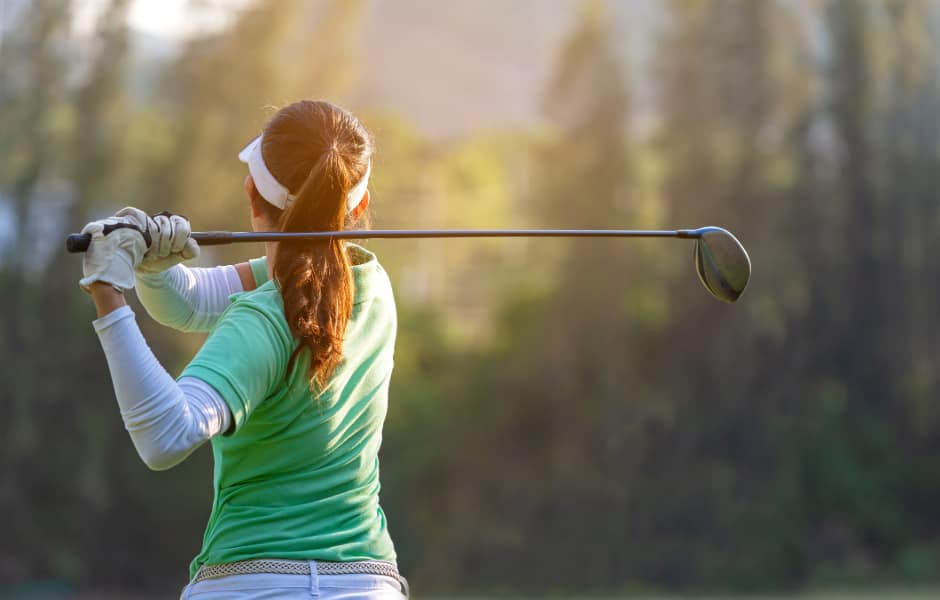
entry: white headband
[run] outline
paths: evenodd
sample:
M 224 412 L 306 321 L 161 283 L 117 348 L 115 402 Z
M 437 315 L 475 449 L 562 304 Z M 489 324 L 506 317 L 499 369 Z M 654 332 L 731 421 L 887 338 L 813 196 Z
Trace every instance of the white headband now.
M 296 198 L 273 175 L 267 167 L 264 161 L 261 148 L 262 137 L 260 134 L 248 144 L 238 155 L 240 161 L 247 164 L 259 194 L 267 201 L 282 210 Z M 353 211 L 361 202 L 365 194 L 371 172 L 371 160 L 364 177 L 348 192 L 346 202 L 347 212 Z

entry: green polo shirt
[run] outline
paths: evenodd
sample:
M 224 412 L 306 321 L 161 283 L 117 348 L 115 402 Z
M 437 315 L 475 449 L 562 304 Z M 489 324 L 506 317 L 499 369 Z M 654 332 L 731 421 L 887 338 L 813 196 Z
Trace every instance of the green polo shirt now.
M 396 312 L 390 281 L 374 255 L 359 246 L 348 244 L 355 286 L 355 300 L 343 345 L 343 358 L 325 389 L 314 395 L 308 388 L 309 350 L 303 350 L 286 380 L 285 369 L 296 344 L 285 320 L 282 298 L 274 282 L 268 280 L 264 259 L 250 262 L 259 288 L 236 294 L 201 349 L 179 377 L 197 377 L 212 386 L 230 406 L 234 430 L 211 439 L 214 456 L 214 500 L 201 551 L 190 566 L 191 576 L 203 564 L 223 563 L 252 558 L 278 558 L 335 561 L 371 559 L 395 561 L 396 557 L 379 501 L 379 453 L 394 351 Z

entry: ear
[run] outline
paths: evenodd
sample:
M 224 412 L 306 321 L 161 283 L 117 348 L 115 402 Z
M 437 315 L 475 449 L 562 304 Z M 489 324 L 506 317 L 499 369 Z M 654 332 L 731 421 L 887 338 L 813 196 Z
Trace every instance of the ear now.
M 370 193 L 367 188 L 359 204 L 352 210 L 351 216 L 353 221 L 357 220 L 366 210 L 368 208 L 370 197 Z
M 244 184 L 244 189 L 250 201 L 251 214 L 255 218 L 260 218 L 262 214 L 261 207 L 258 203 L 264 201 L 260 196 L 251 175 L 250 174 L 246 176 Z

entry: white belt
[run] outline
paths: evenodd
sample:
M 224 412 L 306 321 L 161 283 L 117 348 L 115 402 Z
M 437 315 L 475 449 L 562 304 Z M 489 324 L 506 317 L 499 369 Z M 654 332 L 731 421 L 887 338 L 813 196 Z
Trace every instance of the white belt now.
M 264 558 L 201 566 L 191 582 L 196 583 L 203 580 L 241 574 L 264 574 L 311 575 L 310 561 Z M 396 565 L 390 562 L 377 560 L 362 560 L 345 562 L 315 561 L 317 573 L 323 575 L 369 574 L 392 577 L 398 581 L 404 594 L 408 596 L 408 582 L 399 572 Z

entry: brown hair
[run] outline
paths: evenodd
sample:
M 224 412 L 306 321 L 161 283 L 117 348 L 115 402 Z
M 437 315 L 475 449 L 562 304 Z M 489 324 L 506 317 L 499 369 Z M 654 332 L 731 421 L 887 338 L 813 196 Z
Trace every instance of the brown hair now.
M 373 152 L 373 142 L 369 133 L 351 113 L 325 101 L 302 100 L 280 109 L 264 129 L 261 148 L 264 161 L 274 177 L 296 197 L 281 211 L 264 201 L 273 211 L 265 211 L 282 232 L 342 230 L 346 224 L 348 193 L 366 174 Z M 323 388 L 341 359 L 344 334 L 352 311 L 354 295 L 352 272 L 342 241 L 338 240 L 279 242 L 273 267 L 273 275 L 280 288 L 286 319 L 292 334 L 301 342 L 291 355 L 287 368 L 289 374 L 299 353 L 306 347 L 310 350 L 309 380 L 311 389 Z

